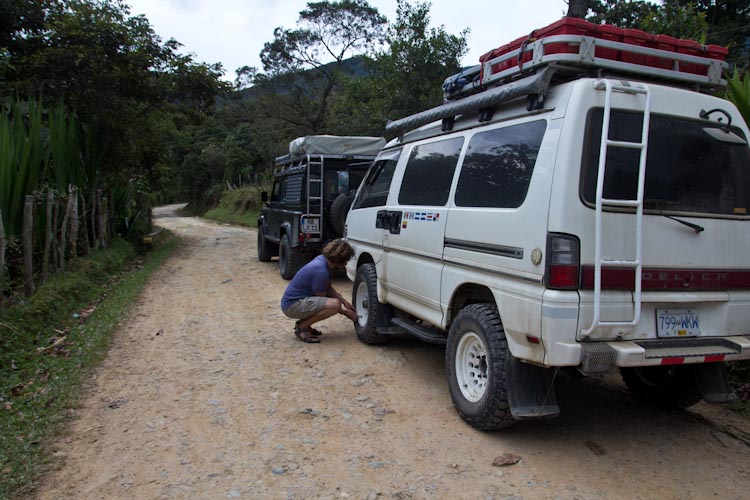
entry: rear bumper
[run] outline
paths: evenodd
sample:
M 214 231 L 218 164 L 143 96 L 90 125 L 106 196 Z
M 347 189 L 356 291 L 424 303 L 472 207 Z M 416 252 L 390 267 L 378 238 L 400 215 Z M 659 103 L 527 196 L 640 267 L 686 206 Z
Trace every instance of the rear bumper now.
M 615 365 L 619 367 L 644 366 L 675 364 L 683 364 L 730 361 L 735 360 L 750 359 L 750 337 L 714 337 L 708 338 L 661 340 L 616 342 L 605 342 L 615 353 Z M 583 349 L 584 355 L 587 349 Z
M 571 343 L 563 346 L 569 355 L 571 363 L 564 363 L 564 365 L 580 366 L 585 373 L 606 373 L 616 367 L 635 367 L 720 362 L 750 359 L 750 336 L 733 336 L 729 337 L 719 337 L 684 339 L 590 342 Z

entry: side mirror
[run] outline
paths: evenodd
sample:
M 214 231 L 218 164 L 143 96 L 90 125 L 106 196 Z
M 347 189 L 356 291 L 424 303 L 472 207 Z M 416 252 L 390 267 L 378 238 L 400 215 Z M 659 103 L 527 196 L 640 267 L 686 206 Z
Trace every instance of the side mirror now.
M 339 193 L 348 193 L 350 186 L 350 177 L 348 171 L 339 171 L 337 181 L 337 189 Z
M 261 194 L 261 201 L 264 203 L 268 202 L 268 192 L 264 191 L 262 191 Z

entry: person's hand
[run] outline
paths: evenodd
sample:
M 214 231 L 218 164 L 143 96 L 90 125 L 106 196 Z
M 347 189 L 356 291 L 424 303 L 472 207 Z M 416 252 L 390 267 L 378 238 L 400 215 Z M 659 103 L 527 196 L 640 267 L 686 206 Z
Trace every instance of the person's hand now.
M 354 322 L 357 322 L 359 318 L 357 314 L 353 309 L 349 308 L 348 308 L 343 311 L 344 315 L 348 318 Z

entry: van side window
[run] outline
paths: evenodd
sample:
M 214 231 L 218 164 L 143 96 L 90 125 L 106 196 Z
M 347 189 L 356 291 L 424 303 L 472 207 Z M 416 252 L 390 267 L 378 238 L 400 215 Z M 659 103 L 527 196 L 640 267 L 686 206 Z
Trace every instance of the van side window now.
M 385 154 L 378 158 L 370 169 L 352 206 L 353 209 L 382 206 L 386 204 L 391 183 L 401 151 L 397 150 Z
M 404 172 L 398 199 L 399 205 L 443 206 L 447 203 L 454 173 L 464 141 L 463 136 L 451 139 L 420 145 L 413 148 Z
M 518 208 L 526 197 L 535 163 L 546 128 L 546 120 L 540 120 L 513 126 L 477 133 L 470 140 L 460 173 L 455 198 L 456 205 L 467 207 Z
M 719 127 L 716 123 L 671 116 L 651 114 L 644 191 L 644 208 L 667 212 L 672 211 L 726 215 L 747 215 L 750 211 L 750 150 L 747 145 L 717 140 L 710 132 Z M 617 199 L 635 199 L 637 195 L 639 150 L 611 146 L 607 152 L 603 197 Z M 589 113 L 585 136 L 581 190 L 583 200 L 593 205 L 596 201 L 596 193 L 603 110 L 597 107 Z M 643 117 L 642 113 L 612 109 L 610 120 L 610 140 L 640 142 Z M 732 127 L 733 133 L 744 139 L 742 130 Z

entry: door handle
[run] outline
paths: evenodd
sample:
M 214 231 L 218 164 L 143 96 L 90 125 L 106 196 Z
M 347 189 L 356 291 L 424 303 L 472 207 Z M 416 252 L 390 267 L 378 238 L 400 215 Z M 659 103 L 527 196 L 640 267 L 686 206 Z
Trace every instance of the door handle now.
M 400 234 L 402 213 L 401 211 L 394 211 L 382 210 L 377 212 L 376 217 L 376 228 L 386 229 L 392 234 Z
M 388 228 L 391 234 L 400 234 L 402 213 L 401 211 L 391 211 L 389 214 L 389 226 Z

